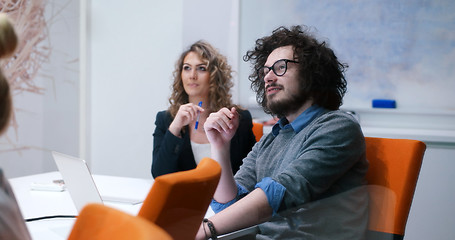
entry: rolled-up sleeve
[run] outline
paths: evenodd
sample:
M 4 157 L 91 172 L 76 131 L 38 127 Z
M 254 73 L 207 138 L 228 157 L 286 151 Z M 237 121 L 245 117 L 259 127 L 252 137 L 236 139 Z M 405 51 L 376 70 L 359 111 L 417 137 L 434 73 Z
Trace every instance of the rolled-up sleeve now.
M 266 177 L 260 182 L 256 184 L 255 188 L 261 188 L 264 192 L 273 211 L 273 216 L 277 213 L 286 190 L 284 186 L 270 178 L 271 177 Z M 228 207 L 249 193 L 242 185 L 237 184 L 237 196 L 232 200 L 226 203 L 220 203 L 213 199 L 210 206 L 215 213 L 217 213 Z
M 268 202 L 271 207 L 273 211 L 274 216 L 277 212 L 279 208 L 285 192 L 286 188 L 282 185 L 271 178 L 269 177 L 265 177 L 267 178 L 262 179 L 262 181 L 256 184 L 255 188 L 261 188 L 265 193 L 268 200 Z
M 237 184 L 237 189 L 238 189 L 236 197 L 232 200 L 226 203 L 220 203 L 213 199 L 212 200 L 210 205 L 212 209 L 215 213 L 217 213 L 228 207 L 237 201 L 242 198 L 249 193 L 249 191 L 241 185 Z

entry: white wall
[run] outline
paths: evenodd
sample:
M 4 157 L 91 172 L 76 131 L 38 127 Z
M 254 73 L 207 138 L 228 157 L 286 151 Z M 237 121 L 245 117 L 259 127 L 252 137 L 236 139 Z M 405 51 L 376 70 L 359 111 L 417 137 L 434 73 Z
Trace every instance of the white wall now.
M 454 239 L 455 233 L 455 209 L 453 205 L 455 202 L 455 197 L 453 173 L 453 169 L 455 169 L 455 146 L 447 147 L 441 146 L 429 145 L 426 151 L 410 212 L 406 229 L 406 234 L 404 239 L 423 240 L 431 239 L 446 240 L 450 240 Z
M 90 1 L 89 8 L 88 39 L 89 65 L 87 82 L 89 101 L 87 106 L 88 118 L 87 160 L 91 162 L 92 172 L 99 174 L 104 174 L 150 178 L 151 156 L 155 115 L 158 111 L 166 108 L 171 77 L 175 61 L 182 49 L 182 1 L 100 1 Z
M 21 20 L 14 21 L 19 38 L 19 44 L 16 53 L 21 61 L 20 65 L 29 69 L 16 69 L 12 71 L 22 71 L 20 75 L 23 82 L 15 82 L 16 88 L 11 84 L 12 88 L 14 111 L 13 123 L 17 124 L 17 129 L 12 124 L 6 133 L 0 137 L 0 166 L 8 178 L 23 176 L 57 170 L 49 151 L 55 150 L 74 155 L 78 155 L 79 143 L 79 63 L 78 59 L 79 53 L 79 2 L 75 0 L 49 0 L 43 5 L 46 24 L 41 36 L 46 37 L 32 50 L 28 48 L 22 48 L 25 42 L 32 42 L 34 35 L 27 28 L 20 24 Z M 36 86 L 40 93 L 19 90 L 18 85 L 23 89 L 35 89 L 30 86 Z M 40 52 L 30 57 L 29 51 Z M 8 77 L 10 81 L 15 81 L 9 74 Z M 41 7 L 39 1 L 33 2 Z M 28 73 L 31 79 L 25 79 Z M 28 19 L 23 14 L 21 19 Z M 23 59 L 32 59 L 27 62 Z M 36 76 L 33 71 L 37 69 Z M 15 12 L 8 12 L 9 15 Z

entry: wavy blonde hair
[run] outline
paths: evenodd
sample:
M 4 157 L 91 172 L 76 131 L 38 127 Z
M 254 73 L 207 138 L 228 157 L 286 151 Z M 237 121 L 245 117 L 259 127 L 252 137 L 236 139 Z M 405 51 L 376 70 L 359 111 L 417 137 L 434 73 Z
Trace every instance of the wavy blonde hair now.
M 215 48 L 205 41 L 200 40 L 191 45 L 187 50 L 183 52 L 178 60 L 177 60 L 173 74 L 172 92 L 169 100 L 170 106 L 168 110 L 173 118 L 175 116 L 180 106 L 189 102 L 188 94 L 185 92 L 181 76 L 184 58 L 191 52 L 193 52 L 197 54 L 207 66 L 207 68 L 210 74 L 209 99 L 208 105 L 206 105 L 209 112 L 213 112 L 225 107 L 232 108 L 230 107 L 237 106 L 232 103 L 232 96 L 230 92 L 231 88 L 233 87 L 231 66 L 227 62 L 226 57 L 220 54 Z
M 18 39 L 13 26 L 6 14 L 0 12 L 0 58 L 6 57 L 12 54 L 16 48 L 18 41 Z M 0 135 L 4 132 L 8 125 L 11 116 L 12 108 L 12 99 L 9 84 L 3 73 L 0 68 Z

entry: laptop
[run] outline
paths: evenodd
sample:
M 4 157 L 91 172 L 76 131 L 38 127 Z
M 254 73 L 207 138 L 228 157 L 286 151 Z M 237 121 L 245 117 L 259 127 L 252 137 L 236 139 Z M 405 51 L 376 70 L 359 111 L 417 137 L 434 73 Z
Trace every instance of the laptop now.
M 127 198 L 106 196 L 101 196 L 94 181 L 86 161 L 82 159 L 57 152 L 52 151 L 52 154 L 58 169 L 64 181 L 64 183 L 73 201 L 78 212 L 80 212 L 87 203 L 99 203 L 103 204 L 104 201 L 132 204 L 138 204 L 143 202 L 143 200 Z

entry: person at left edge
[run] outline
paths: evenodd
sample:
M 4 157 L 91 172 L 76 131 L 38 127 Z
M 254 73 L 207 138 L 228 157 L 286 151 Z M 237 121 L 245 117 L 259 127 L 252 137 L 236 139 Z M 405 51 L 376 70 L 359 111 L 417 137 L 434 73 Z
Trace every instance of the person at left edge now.
M 10 184 L 1 168 L 0 169 L 0 239 L 17 240 L 29 240 L 31 237 Z M 5 13 L 0 13 L 0 58 L 11 57 L 18 44 L 18 38 L 14 29 L 13 24 Z M 10 86 L 5 76 L 0 68 L 0 135 L 3 135 L 9 126 L 13 105 Z
M 205 41 L 197 41 L 182 53 L 176 64 L 173 76 L 172 92 L 169 99 L 170 107 L 166 110 L 157 113 L 155 124 L 152 167 L 151 171 L 154 178 L 164 174 L 187 170 L 194 169 L 202 158 L 211 156 L 209 142 L 203 128 L 205 121 L 209 114 L 225 107 L 230 109 L 235 107 L 240 116 L 240 124 L 230 144 L 231 166 L 234 173 L 239 169 L 243 159 L 249 152 L 256 141 L 252 129 L 252 118 L 250 112 L 233 104 L 230 91 L 233 85 L 230 65 L 228 65 L 226 57 L 220 54 L 215 48 Z M 195 129 L 196 120 L 199 113 L 199 127 Z M 202 107 L 197 106 L 202 100 Z

